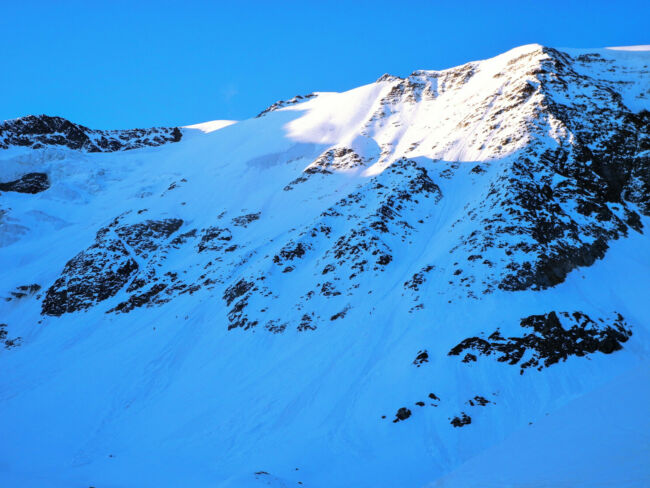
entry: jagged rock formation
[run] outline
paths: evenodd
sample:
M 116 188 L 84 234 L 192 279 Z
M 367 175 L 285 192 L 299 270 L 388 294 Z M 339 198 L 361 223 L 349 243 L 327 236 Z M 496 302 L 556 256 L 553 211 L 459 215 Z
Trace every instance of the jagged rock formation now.
M 51 146 L 61 146 L 76 150 L 81 150 L 89 152 L 109 152 L 134 149 L 149 146 L 158 146 L 171 142 L 177 142 L 181 140 L 182 134 L 179 128 L 162 128 L 119 130 L 94 130 L 71 122 L 63 118 L 44 115 L 35 116 L 31 115 L 3 122 L 0 126 L 0 149 L 6 149 L 12 146 L 30 147 L 36 149 Z
M 498 329 L 490 334 L 486 339 L 475 337 L 465 339 L 449 351 L 449 356 L 458 356 L 464 353 L 463 362 L 473 362 L 477 360 L 476 355 L 465 351 L 472 351 L 479 355 L 489 356 L 494 355 L 498 361 L 514 365 L 521 363 L 520 368 L 522 375 L 526 368 L 533 367 L 541 371 L 543 367 L 547 367 L 560 361 L 565 361 L 571 356 L 583 356 L 597 352 L 609 354 L 621 349 L 623 343 L 627 342 L 632 333 L 621 315 L 615 313 L 613 317 L 598 318 L 596 322 L 585 314 L 578 312 L 569 313 L 565 312 L 552 312 L 542 315 L 533 315 L 521 319 L 520 326 L 526 328 L 533 328 L 532 332 L 519 337 L 504 338 Z M 526 357 L 526 362 L 521 360 Z
M 258 114 L 256 117 L 261 117 L 268 113 L 279 109 L 285 107 L 303 102 L 307 100 L 316 96 L 316 94 L 312 93 L 305 95 L 298 95 L 288 100 L 280 100 L 274 103 Z
M 119 226 L 118 219 L 99 231 L 92 246 L 78 254 L 66 264 L 59 279 L 47 290 L 41 313 L 56 316 L 88 308 L 113 296 L 128 284 L 127 292 L 139 290 L 139 294 L 131 296 L 128 301 L 117 305 L 114 310 L 125 311 L 144 304 L 150 300 L 167 286 L 156 282 L 155 265 L 151 262 L 159 256 L 153 254 L 160 249 L 159 241 L 169 238 L 183 223 L 178 219 L 170 219 L 158 221 L 146 221 L 138 224 Z M 140 292 L 143 287 L 148 287 L 147 293 Z

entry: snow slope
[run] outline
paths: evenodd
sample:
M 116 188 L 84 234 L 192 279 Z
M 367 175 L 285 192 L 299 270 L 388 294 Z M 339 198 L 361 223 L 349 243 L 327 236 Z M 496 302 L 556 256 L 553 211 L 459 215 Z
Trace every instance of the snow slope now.
M 647 424 L 650 263 L 650 52 L 631 50 L 557 50 L 530 44 L 489 59 L 442 71 L 417 71 L 404 79 L 384 74 L 377 82 L 342 93 L 318 93 L 276 103 L 251 120 L 105 134 L 55 118 L 23 118 L 0 125 L 0 235 L 0 335 L 6 347 L 0 351 L 0 484 L 7 486 L 423 487 L 428 486 L 640 486 L 650 483 Z

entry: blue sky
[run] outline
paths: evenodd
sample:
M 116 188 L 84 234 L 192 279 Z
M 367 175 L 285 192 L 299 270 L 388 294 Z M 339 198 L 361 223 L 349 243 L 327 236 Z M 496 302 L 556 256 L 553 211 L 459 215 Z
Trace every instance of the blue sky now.
M 159 125 L 182 125 L 216 119 L 243 119 L 254 115 L 276 100 L 316 91 L 341 91 L 373 81 L 385 72 L 404 76 L 416 69 L 440 69 L 491 56 L 519 45 L 536 42 L 555 47 L 593 47 L 650 43 L 650 1 L 466 1 L 336 2 L 284 1 L 280 2 L 122 1 L 0 1 L 0 51 L 2 66 L 0 120 L 35 113 L 59 115 L 95 128 L 123 128 Z

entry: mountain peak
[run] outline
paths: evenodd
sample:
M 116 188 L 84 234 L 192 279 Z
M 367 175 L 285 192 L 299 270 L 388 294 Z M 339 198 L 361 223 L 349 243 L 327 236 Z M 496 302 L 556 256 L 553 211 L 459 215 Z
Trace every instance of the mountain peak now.
M 529 44 L 492 58 L 442 70 L 418 70 L 403 78 L 385 75 L 376 82 L 341 93 L 320 92 L 274 103 L 259 116 L 240 122 L 216 121 L 184 127 L 110 132 L 90 129 L 58 117 L 30 116 L 0 124 L 0 301 L 3 385 L 0 416 L 5 421 L 2 466 L 17 466 L 18 487 L 47 479 L 131 487 L 141 472 L 144 484 L 214 486 L 354 486 L 499 485 L 504 472 L 521 485 L 556 484 L 578 479 L 595 486 L 626 462 L 628 485 L 646 485 L 643 436 L 630 439 L 630 426 L 647 422 L 645 390 L 628 386 L 647 383 L 648 291 L 650 287 L 650 91 L 647 55 L 637 51 L 563 50 Z M 556 483 L 538 465 L 550 455 L 560 463 L 571 458 L 571 475 Z M 526 463 L 504 463 L 503 445 L 516 450 L 526 445 Z M 611 456 L 611 436 L 622 450 Z

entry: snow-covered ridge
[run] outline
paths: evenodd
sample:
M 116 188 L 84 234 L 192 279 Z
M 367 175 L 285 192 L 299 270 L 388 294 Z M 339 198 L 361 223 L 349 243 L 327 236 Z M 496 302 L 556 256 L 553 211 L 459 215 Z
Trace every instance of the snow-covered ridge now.
M 547 449 L 576 457 L 582 436 L 596 425 L 605 432 L 629 432 L 629 421 L 649 432 L 638 407 L 627 416 L 611 416 L 596 403 L 614 404 L 607 391 L 621 395 L 620 402 L 648 400 L 643 392 L 624 392 L 610 385 L 646 376 L 650 325 L 646 303 L 650 272 L 650 57 L 644 51 L 564 50 L 529 44 L 492 58 L 440 71 L 419 70 L 403 78 L 385 75 L 375 82 L 343 93 L 323 93 L 276 103 L 257 117 L 235 123 L 216 121 L 176 129 L 159 129 L 133 137 L 82 128 L 61 118 L 11 126 L 11 137 L 29 142 L 0 149 L 0 338 L 7 348 L 0 352 L 0 415 L 6 426 L 0 441 L 0 475 L 18 486 L 38 485 L 45 478 L 54 486 L 284 486 L 341 487 L 498 486 L 500 476 L 533 484 L 572 485 L 573 478 L 531 479 L 525 466 L 494 457 L 502 441 L 511 446 L 527 439 L 533 463 L 544 457 Z M 589 487 L 603 478 L 642 487 L 648 480 L 642 437 L 617 444 L 629 470 L 618 474 L 618 459 L 603 446 L 589 446 L 590 460 L 575 475 Z M 553 446 L 558 424 L 580 416 L 573 438 Z M 116 151 L 98 144 L 102 137 L 123 141 Z M 491 462 L 500 472 L 485 475 Z M 45 137 L 34 128 L 46 124 Z

